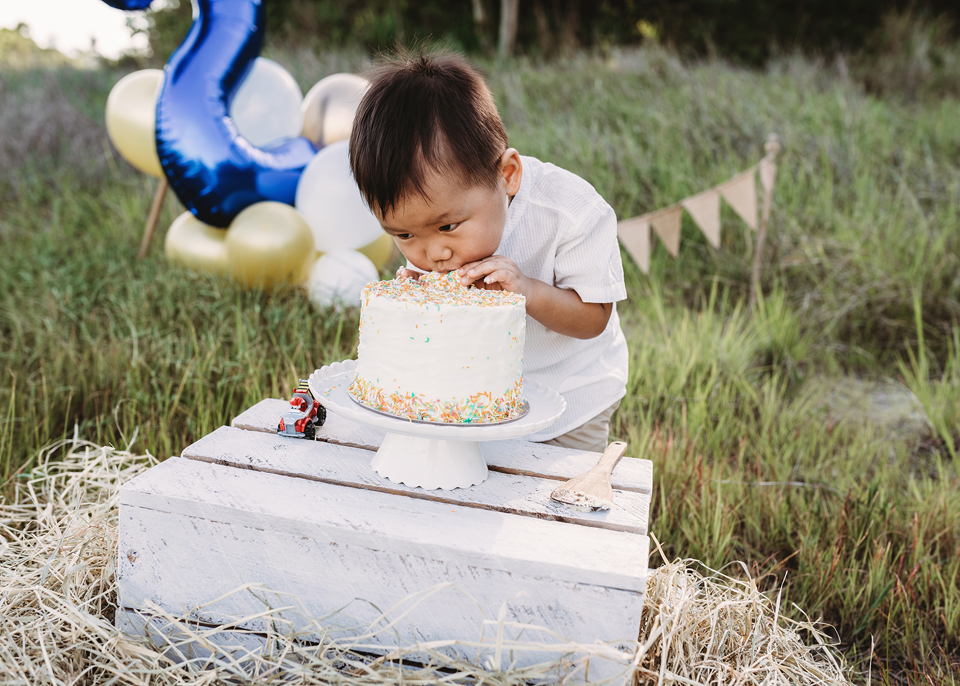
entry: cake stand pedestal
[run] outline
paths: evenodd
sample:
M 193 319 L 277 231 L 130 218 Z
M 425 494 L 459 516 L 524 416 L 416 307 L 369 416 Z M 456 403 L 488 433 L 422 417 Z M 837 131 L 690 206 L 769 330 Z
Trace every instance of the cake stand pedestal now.
M 308 379 L 310 390 L 329 410 L 353 420 L 386 431 L 386 436 L 372 461 L 372 467 L 380 476 L 408 486 L 429 489 L 450 489 L 468 487 L 483 482 L 487 476 L 487 468 L 479 442 L 518 438 L 534 433 L 553 424 L 565 410 L 565 401 L 556 391 L 528 380 L 524 380 L 523 395 L 529 406 L 527 413 L 515 420 L 494 424 L 442 424 L 413 421 L 383 414 L 359 404 L 350 397 L 348 389 L 355 376 L 356 360 L 347 360 L 317 369 Z

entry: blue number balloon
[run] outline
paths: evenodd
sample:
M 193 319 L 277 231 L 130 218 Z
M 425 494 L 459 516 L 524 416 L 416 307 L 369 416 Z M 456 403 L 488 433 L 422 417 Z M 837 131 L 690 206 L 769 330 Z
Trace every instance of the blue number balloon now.
M 229 113 L 230 103 L 261 49 L 264 33 L 264 0 L 193 0 L 194 21 L 185 39 L 166 64 L 164 84 L 156 107 L 156 135 L 158 155 L 166 176 L 180 201 L 201 221 L 214 226 L 226 227 L 238 213 L 251 204 L 268 199 L 294 205 L 297 184 L 304 168 L 315 157 L 316 149 L 310 141 L 302 137 L 291 139 L 266 150 L 255 147 L 240 135 Z M 144 9 L 149 6 L 151 0 L 102 0 L 111 6 L 123 10 Z
M 129 11 L 147 9 L 153 0 L 103 0 L 105 3 L 114 8 Z

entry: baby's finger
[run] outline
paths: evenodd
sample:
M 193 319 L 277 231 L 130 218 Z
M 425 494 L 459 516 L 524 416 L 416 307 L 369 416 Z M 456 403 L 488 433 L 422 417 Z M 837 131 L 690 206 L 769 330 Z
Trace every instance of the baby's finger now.
M 506 269 L 498 269 L 486 275 L 483 280 L 483 283 L 488 285 L 499 284 L 503 290 L 514 292 L 519 292 L 519 284 L 513 271 Z
M 462 276 L 466 275 L 469 270 L 473 268 L 491 258 L 484 258 L 486 259 L 474 261 L 463 265 L 458 269 L 458 275 Z
M 508 259 L 500 256 L 494 256 L 481 262 L 467 270 L 466 275 L 474 278 L 481 277 L 502 269 L 516 269 L 515 264 Z
M 465 277 L 467 276 L 461 278 L 460 282 L 462 286 L 468 287 L 473 286 L 480 288 L 485 288 L 486 286 L 484 279 L 484 277 Z
M 513 261 L 502 255 L 495 254 L 486 258 L 462 265 L 457 272 L 462 276 L 467 275 L 476 276 L 468 272 L 474 271 L 478 273 L 482 270 L 486 270 L 485 274 L 496 268 L 514 265 Z
M 480 281 L 483 277 L 497 269 L 499 265 L 492 257 L 487 259 L 466 265 L 457 272 L 461 274 L 460 280 L 462 285 L 468 285 Z

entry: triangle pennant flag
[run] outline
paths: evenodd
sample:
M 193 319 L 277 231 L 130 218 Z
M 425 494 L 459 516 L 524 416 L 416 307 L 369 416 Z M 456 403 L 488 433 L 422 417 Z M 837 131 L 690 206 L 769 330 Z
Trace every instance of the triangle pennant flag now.
M 724 184 L 720 189 L 721 195 L 731 207 L 751 229 L 757 230 L 757 204 L 755 170 L 751 169 Z
M 771 193 L 775 183 L 777 167 L 775 163 L 769 159 L 763 159 L 760 163 L 760 178 L 762 186 L 767 193 Z
M 679 249 L 682 207 L 678 207 L 658 212 L 650 217 L 650 223 L 653 229 L 669 253 L 675 258 L 678 256 Z
M 617 231 L 619 239 L 644 274 L 649 274 L 650 230 L 650 221 L 642 216 L 618 222 Z
M 714 248 L 720 248 L 720 196 L 716 189 L 685 199 L 682 204 Z

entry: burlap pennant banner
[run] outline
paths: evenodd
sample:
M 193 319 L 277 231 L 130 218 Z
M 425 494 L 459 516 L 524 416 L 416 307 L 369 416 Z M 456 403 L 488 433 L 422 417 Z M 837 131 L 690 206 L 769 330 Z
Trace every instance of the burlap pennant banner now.
M 721 197 L 752 230 L 764 235 L 768 212 L 767 206 L 773 191 L 777 172 L 775 159 L 779 146 L 775 136 L 771 135 L 766 146 L 767 156 L 759 163 L 718 185 L 659 210 L 618 222 L 618 236 L 627 251 L 645 274 L 649 271 L 651 246 L 650 241 L 650 229 L 654 231 L 670 255 L 676 258 L 679 253 L 682 214 L 685 209 L 712 246 L 719 249 L 721 242 L 720 201 Z M 762 222 L 758 220 L 758 201 L 756 185 L 758 170 L 761 184 L 764 190 L 764 206 Z
M 714 248 L 720 248 L 720 193 L 716 190 L 711 190 L 685 199 L 682 204 Z
M 682 207 L 676 206 L 648 215 L 651 226 L 669 253 L 676 259 L 679 252 Z
M 720 186 L 720 193 L 728 204 L 753 231 L 757 229 L 756 169 L 752 168 Z
M 649 274 L 650 250 L 650 221 L 644 217 L 632 218 L 618 223 L 617 234 L 622 244 L 644 274 Z

